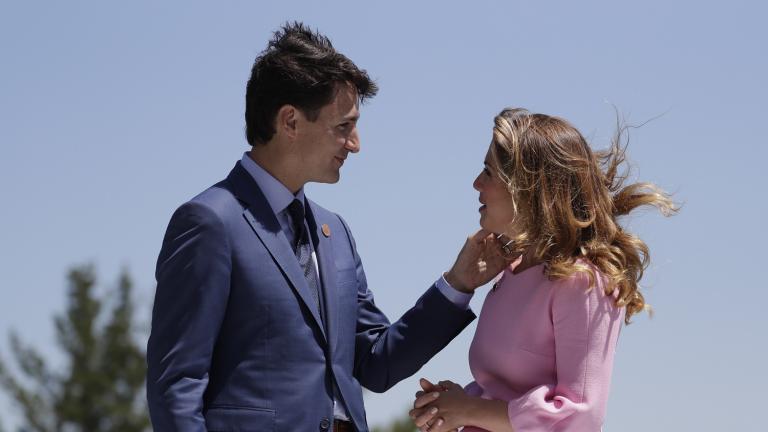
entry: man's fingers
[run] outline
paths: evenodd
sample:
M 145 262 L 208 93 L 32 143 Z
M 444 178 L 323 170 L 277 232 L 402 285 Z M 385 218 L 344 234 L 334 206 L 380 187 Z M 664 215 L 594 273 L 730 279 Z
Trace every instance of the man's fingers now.
M 496 235 L 491 235 L 486 237 L 485 244 L 486 252 L 490 254 L 494 252 L 500 253 L 500 249 L 503 244 L 497 237 Z
M 484 229 L 480 229 L 475 233 L 471 236 L 469 238 L 470 242 L 474 244 L 479 245 L 483 244 L 488 236 L 492 234 L 491 232 Z

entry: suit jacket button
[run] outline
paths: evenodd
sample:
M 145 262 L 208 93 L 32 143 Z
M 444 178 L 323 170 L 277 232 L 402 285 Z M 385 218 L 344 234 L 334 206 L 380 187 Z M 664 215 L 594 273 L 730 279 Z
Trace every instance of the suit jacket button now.
M 323 418 L 320 423 L 320 430 L 326 431 L 327 430 L 330 428 L 330 422 L 328 418 Z

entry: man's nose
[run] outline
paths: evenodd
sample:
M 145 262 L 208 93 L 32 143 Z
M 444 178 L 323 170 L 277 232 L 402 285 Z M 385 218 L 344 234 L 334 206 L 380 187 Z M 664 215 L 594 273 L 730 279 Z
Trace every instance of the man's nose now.
M 355 153 L 359 152 L 360 148 L 360 140 L 358 135 L 356 131 L 352 132 L 347 138 L 345 142 L 345 148 L 351 152 L 351 153 Z

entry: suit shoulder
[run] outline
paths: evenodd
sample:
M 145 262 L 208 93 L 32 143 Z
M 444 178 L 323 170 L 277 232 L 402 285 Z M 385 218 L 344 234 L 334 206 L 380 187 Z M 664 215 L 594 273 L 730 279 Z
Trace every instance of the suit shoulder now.
M 205 208 L 224 220 L 228 215 L 234 211 L 239 214 L 243 211 L 243 206 L 233 193 L 229 184 L 226 180 L 222 180 L 206 189 L 183 204 L 178 208 Z
M 176 208 L 171 217 L 168 227 L 168 232 L 186 229 L 191 226 L 207 226 L 217 231 L 224 229 L 229 225 L 232 218 L 242 213 L 242 206 L 229 189 L 225 181 L 221 181 L 205 190 Z

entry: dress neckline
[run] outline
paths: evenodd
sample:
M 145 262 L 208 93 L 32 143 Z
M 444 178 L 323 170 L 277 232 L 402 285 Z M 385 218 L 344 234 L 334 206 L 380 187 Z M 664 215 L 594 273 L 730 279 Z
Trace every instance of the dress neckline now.
M 506 270 L 513 276 L 520 276 L 530 272 L 533 268 L 534 269 L 538 268 L 541 272 L 543 269 L 543 262 L 529 267 L 522 271 L 515 273 L 515 269 L 518 267 L 522 260 L 522 256 L 512 262 Z

